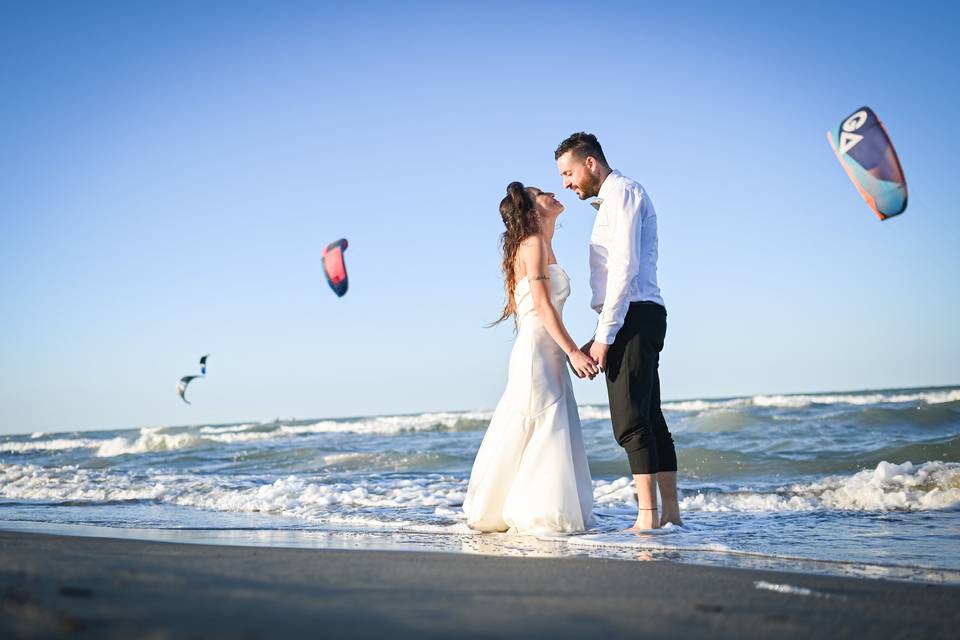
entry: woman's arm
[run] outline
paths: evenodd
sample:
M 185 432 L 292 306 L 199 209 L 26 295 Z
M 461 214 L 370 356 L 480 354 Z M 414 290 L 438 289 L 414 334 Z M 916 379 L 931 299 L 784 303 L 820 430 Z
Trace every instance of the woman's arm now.
M 522 242 L 518 252 L 518 258 L 524 266 L 529 283 L 535 311 L 542 324 L 552 338 L 565 352 L 579 377 L 594 376 L 597 372 L 596 363 L 580 350 L 567 331 L 557 311 L 551 301 L 546 245 L 540 236 L 531 236 Z

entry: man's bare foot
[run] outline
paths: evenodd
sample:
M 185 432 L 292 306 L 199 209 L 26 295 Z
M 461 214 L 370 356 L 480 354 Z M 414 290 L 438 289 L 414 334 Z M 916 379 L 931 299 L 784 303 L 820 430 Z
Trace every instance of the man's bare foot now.
M 625 532 L 638 532 L 656 529 L 660 528 L 661 524 L 657 509 L 642 509 L 638 512 L 638 516 L 634 525 L 630 528 Z
M 674 512 L 669 512 L 665 510 L 664 513 L 660 519 L 660 526 L 662 527 L 669 523 L 678 526 L 684 526 L 678 510 Z
M 680 514 L 679 500 L 677 486 L 677 473 L 675 472 L 660 472 L 657 476 L 657 481 L 662 500 L 661 506 L 662 515 L 660 522 L 661 527 L 670 523 L 678 526 L 682 526 L 682 522 Z

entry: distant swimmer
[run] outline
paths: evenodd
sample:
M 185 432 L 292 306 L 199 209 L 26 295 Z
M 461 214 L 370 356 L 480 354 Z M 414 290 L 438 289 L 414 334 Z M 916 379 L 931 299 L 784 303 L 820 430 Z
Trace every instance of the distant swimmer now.
M 192 380 L 196 378 L 200 378 L 203 376 L 195 375 L 191 376 L 185 376 L 181 378 L 177 385 L 177 393 L 187 405 L 192 404 L 186 399 L 185 395 L 187 387 Z

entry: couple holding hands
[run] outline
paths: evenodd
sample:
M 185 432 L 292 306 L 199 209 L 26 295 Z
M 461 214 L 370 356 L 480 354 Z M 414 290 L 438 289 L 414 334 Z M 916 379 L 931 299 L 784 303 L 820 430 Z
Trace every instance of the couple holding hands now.
M 563 184 L 597 209 L 589 247 L 592 297 L 591 306 L 600 316 L 593 339 L 579 348 L 563 325 L 562 308 L 571 290 L 568 276 L 558 264 L 551 245 L 557 219 L 565 208 L 551 193 L 517 182 L 510 183 L 499 209 L 506 229 L 501 236 L 506 303 L 499 322 L 513 317 L 517 328 L 506 388 L 495 410 L 475 460 L 463 508 L 470 528 L 482 531 L 509 531 L 517 533 L 572 533 L 586 530 L 592 523 L 593 488 L 568 366 L 581 378 L 605 377 L 614 436 L 627 455 L 637 492 L 639 514 L 631 530 L 655 529 L 668 523 L 682 525 L 677 494 L 677 460 L 673 440 L 661 410 L 658 366 L 666 329 L 666 312 L 657 282 L 657 218 L 651 200 L 640 184 L 611 169 L 595 136 L 576 132 L 560 144 L 554 153 Z M 662 510 L 658 509 L 657 488 L 662 498 Z

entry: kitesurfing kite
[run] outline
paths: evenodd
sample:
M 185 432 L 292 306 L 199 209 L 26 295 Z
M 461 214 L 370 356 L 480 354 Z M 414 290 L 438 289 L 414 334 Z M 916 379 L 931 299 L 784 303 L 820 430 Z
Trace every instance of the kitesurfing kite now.
M 862 197 L 881 220 L 898 215 L 907 208 L 907 187 L 901 166 L 887 131 L 874 112 L 868 107 L 864 106 L 846 118 L 834 129 L 827 132 L 828 139 L 838 159 Z
M 191 376 L 186 376 L 181 378 L 177 385 L 177 393 L 186 404 L 192 404 L 186 399 L 185 395 L 187 388 L 189 384 L 193 379 L 202 377 L 204 376 L 195 375 Z
M 177 385 L 177 395 L 187 404 L 192 404 L 186 399 L 185 395 L 188 385 L 193 379 L 205 377 L 206 371 L 206 361 L 210 354 L 204 354 L 200 359 L 199 363 L 201 368 L 201 374 L 199 375 L 185 376 L 181 378 Z
M 347 274 L 343 255 L 343 251 L 347 248 L 348 244 L 346 239 L 341 239 L 332 243 L 325 248 L 323 254 L 323 265 L 328 284 L 337 296 L 341 297 L 347 292 L 348 284 Z

